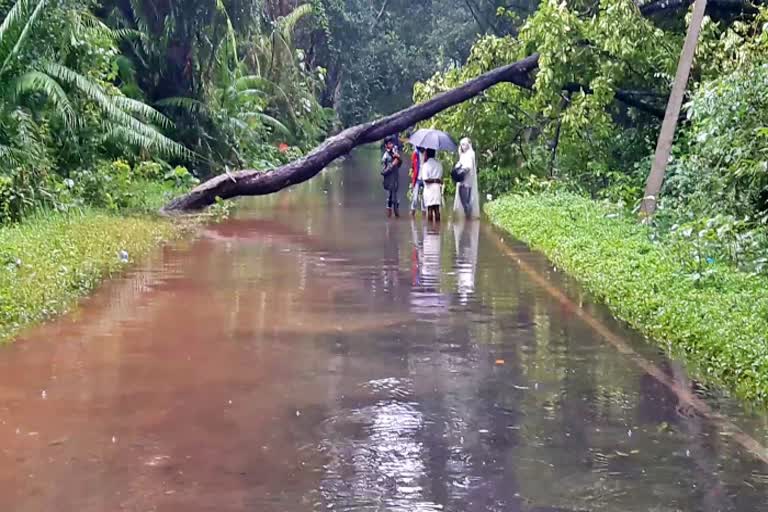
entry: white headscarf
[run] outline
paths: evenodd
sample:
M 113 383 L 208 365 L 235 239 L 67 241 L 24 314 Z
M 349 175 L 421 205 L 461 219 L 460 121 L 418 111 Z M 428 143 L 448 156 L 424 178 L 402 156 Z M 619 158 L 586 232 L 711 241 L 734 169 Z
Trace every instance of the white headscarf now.
M 461 139 L 459 146 L 459 164 L 468 171 L 463 180 L 462 185 L 471 187 L 471 213 L 469 217 L 475 219 L 480 217 L 479 194 L 477 176 L 477 166 L 475 153 L 470 139 L 466 137 Z M 464 216 L 464 212 L 459 195 L 459 187 L 457 183 L 454 205 L 454 212 Z

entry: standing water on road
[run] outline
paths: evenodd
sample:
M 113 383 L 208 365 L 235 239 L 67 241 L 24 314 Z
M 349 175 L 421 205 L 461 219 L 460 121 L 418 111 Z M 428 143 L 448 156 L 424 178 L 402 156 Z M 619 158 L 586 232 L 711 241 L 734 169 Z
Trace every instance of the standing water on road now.
M 684 370 L 590 302 L 580 288 L 521 245 L 499 242 L 500 235 L 481 223 L 444 223 L 438 230 L 404 218 L 387 220 L 375 152 L 360 151 L 334 169 L 298 187 L 255 201 L 236 218 L 207 228 L 197 240 L 161 250 L 141 268 L 104 286 L 75 313 L 28 332 L 16 344 L 0 347 L 0 511 L 199 511 L 569 511 L 755 511 L 768 509 L 765 419 L 689 379 Z

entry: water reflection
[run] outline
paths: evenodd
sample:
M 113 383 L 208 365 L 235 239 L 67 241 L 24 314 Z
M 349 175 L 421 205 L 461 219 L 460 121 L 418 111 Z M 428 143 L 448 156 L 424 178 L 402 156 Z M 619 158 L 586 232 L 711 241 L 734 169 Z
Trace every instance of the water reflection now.
M 480 223 L 477 221 L 467 221 L 462 219 L 455 222 L 453 226 L 456 249 L 456 260 L 455 267 L 457 275 L 458 295 L 462 304 L 466 305 L 469 296 L 473 295 L 475 288 L 475 274 L 478 255 Z
M 607 343 L 605 335 L 586 322 L 578 303 L 585 303 L 583 292 L 523 247 L 515 246 L 513 258 L 503 253 L 479 222 L 436 226 L 381 217 L 379 173 L 360 155 L 345 162 L 346 170 L 326 173 L 303 186 L 258 201 L 240 217 L 209 228 L 192 244 L 162 251 L 142 269 L 105 287 L 77 314 L 32 331 L 23 342 L 0 350 L 0 509 L 16 512 L 134 510 L 234 511 L 423 510 L 542 512 L 585 510 L 610 512 L 747 511 L 768 509 L 768 471 L 747 444 L 725 435 L 724 425 L 680 398 L 689 394 L 705 399 L 711 409 L 731 418 L 756 440 L 766 439 L 766 419 L 711 391 L 704 394 L 679 366 L 595 307 L 584 305 L 622 340 Z M 556 299 L 547 286 L 579 299 L 573 304 Z

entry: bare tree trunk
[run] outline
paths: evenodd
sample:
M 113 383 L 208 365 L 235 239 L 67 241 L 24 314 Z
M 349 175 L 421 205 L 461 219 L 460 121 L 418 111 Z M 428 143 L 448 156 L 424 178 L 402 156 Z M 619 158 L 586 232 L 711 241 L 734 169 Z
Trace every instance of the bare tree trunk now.
M 337 158 L 348 153 L 357 146 L 381 140 L 388 135 L 401 131 L 450 107 L 467 100 L 498 83 L 507 82 L 526 88 L 531 88 L 534 82 L 529 73 L 538 66 L 538 54 L 534 54 L 517 62 L 492 70 L 456 88 L 440 94 L 429 100 L 373 122 L 366 123 L 351 127 L 328 139 L 304 157 L 271 171 L 245 170 L 218 176 L 198 186 L 188 193 L 173 200 L 162 209 L 165 213 L 202 209 L 214 203 L 216 198 L 227 199 L 238 196 L 249 196 L 269 194 L 310 179 Z
M 705 11 L 707 0 L 695 0 L 692 16 L 675 76 L 658 140 L 652 168 L 648 177 L 641 207 L 641 215 L 648 218 L 654 214 L 656 208 L 658 196 L 661 190 L 679 116 L 681 107 L 694 57 L 700 31 Z

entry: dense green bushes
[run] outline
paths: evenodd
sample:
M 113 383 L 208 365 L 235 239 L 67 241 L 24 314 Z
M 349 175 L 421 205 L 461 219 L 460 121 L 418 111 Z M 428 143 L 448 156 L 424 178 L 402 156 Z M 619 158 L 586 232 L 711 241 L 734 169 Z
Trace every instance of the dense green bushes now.
M 687 237 L 661 239 L 648 227 L 640 225 L 620 208 L 569 193 L 562 192 L 533 195 L 511 195 L 488 204 L 486 210 L 493 222 L 545 254 L 557 265 L 578 279 L 598 299 L 608 305 L 615 314 L 649 336 L 669 344 L 670 349 L 683 355 L 699 369 L 701 376 L 726 385 L 742 397 L 761 400 L 768 400 L 768 293 L 768 276 L 737 271 L 730 264 L 719 262 L 716 250 L 698 246 Z
M 307 4 L 273 21 L 261 18 L 256 4 L 187 1 L 161 5 L 151 0 L 134 2 L 82 0 L 13 0 L 0 3 L 0 224 L 17 221 L 39 209 L 64 210 L 74 207 L 135 208 L 146 202 L 131 191 L 135 181 L 183 181 L 192 178 L 177 165 L 183 165 L 197 178 L 239 167 L 266 168 L 295 157 L 325 134 L 333 114 L 319 105 L 317 97 L 324 76 L 321 70 L 309 68 L 302 53 L 293 46 L 291 38 L 296 25 L 313 11 Z M 143 168 L 162 168 L 162 172 L 142 173 Z

